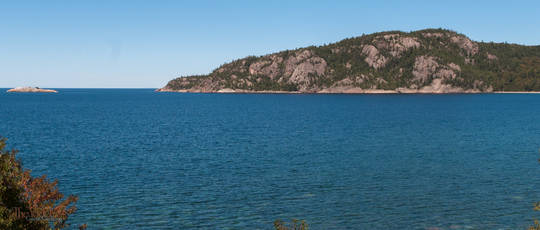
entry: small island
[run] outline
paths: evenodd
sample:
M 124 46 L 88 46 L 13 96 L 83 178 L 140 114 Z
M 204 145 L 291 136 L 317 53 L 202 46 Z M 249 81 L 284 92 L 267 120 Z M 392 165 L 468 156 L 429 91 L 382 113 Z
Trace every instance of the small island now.
M 58 91 L 50 89 L 42 89 L 38 87 L 18 87 L 11 89 L 7 90 L 7 92 L 15 92 L 32 93 L 58 93 Z

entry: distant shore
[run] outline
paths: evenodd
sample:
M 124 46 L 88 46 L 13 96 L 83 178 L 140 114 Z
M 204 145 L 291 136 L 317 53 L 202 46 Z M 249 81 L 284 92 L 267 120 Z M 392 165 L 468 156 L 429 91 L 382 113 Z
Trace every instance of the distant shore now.
M 496 91 L 492 93 L 508 94 L 540 94 L 540 91 Z
M 412 90 L 408 89 L 406 90 L 398 89 L 400 90 L 364 89 L 360 89 L 356 88 L 343 90 L 324 90 L 311 92 L 289 91 L 274 91 L 270 90 L 260 91 L 242 90 L 224 89 L 216 91 L 212 90 L 209 91 L 205 90 L 176 90 L 160 88 L 161 89 L 156 89 L 156 92 L 166 92 L 189 93 L 210 93 L 233 94 L 540 94 L 540 91 L 499 91 L 485 92 L 473 90 L 440 91 L 430 90 Z

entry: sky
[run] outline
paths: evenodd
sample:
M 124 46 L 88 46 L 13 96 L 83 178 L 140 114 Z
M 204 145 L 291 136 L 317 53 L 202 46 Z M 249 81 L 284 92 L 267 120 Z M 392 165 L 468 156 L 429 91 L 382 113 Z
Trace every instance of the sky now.
M 540 45 L 540 1 L 486 1 L 482 0 L 426 1 L 415 0 L 399 1 L 337 1 L 298 0 L 278 1 L 208 0 L 186 1 L 93 0 L 89 1 L 0 1 L 0 87 L 35 86 L 46 88 L 162 88 L 169 80 L 181 76 L 209 73 L 221 64 L 250 55 L 262 55 L 282 50 L 336 42 L 345 38 L 389 30 L 413 31 L 428 28 L 446 28 L 462 33 L 477 41 L 507 42 L 529 45 Z

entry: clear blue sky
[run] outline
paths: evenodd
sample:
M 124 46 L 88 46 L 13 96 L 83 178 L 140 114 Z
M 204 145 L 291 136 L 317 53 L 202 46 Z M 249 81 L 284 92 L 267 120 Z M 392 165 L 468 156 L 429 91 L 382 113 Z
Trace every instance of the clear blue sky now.
M 250 55 L 258 55 L 311 45 L 319 45 L 338 41 L 344 38 L 370 33 L 389 30 L 411 31 L 426 28 L 448 28 L 465 34 L 475 40 L 482 41 L 508 42 L 532 45 L 540 45 L 540 1 L 460 1 L 337 1 L 295 0 L 283 1 L 203 1 L 136 1 L 95 1 L 3 1 L 0 5 L 0 87 L 33 86 L 56 88 L 72 87 L 81 88 L 119 87 L 124 88 L 155 88 L 163 86 L 169 80 L 181 75 L 206 74 L 223 63 Z

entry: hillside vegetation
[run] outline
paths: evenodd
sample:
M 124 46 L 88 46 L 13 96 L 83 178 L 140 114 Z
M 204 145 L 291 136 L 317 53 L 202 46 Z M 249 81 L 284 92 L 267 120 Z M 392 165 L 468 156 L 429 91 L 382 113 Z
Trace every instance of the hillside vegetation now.
M 437 29 L 427 29 L 408 33 L 399 31 L 383 32 L 346 39 L 329 45 L 309 47 L 284 51 L 259 57 L 251 56 L 222 65 L 208 75 L 188 76 L 176 78 L 157 91 L 198 92 L 289 92 L 312 93 L 375 93 L 379 92 L 418 93 L 442 93 L 512 91 L 540 91 L 540 46 L 526 46 L 514 44 L 474 42 L 464 35 L 449 30 Z

